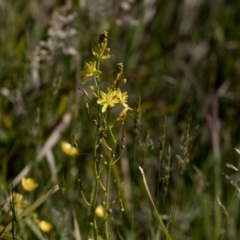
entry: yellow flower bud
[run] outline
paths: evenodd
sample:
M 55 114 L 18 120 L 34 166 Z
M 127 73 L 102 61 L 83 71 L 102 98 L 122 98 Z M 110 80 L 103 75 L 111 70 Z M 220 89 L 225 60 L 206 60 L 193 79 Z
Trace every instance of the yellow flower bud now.
M 94 86 L 90 85 L 92 86 L 89 86 L 89 89 L 92 91 L 94 91 Z
M 73 156 L 71 157 L 78 155 L 78 149 L 70 144 L 70 143 L 63 141 L 61 143 L 61 148 L 64 153 L 69 156 Z
M 21 182 L 23 189 L 30 192 L 34 190 L 38 187 L 38 183 L 36 182 L 35 181 L 35 180 L 31 178 L 27 178 L 23 177 L 21 181 Z
M 105 210 L 103 206 L 102 205 L 98 205 L 95 210 L 95 215 L 100 218 L 104 218 L 105 216 Z
M 50 232 L 53 228 L 52 224 L 46 221 L 43 220 L 39 222 L 39 226 L 42 231 L 45 232 Z

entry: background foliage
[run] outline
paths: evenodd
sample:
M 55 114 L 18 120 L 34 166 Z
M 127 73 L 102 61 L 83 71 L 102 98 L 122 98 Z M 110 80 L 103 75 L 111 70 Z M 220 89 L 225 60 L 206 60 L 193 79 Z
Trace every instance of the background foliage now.
M 124 76 L 128 81 L 125 87 L 129 95 L 129 105 L 136 110 L 131 113 L 125 126 L 126 138 L 126 151 L 117 171 L 121 185 L 114 188 L 122 187 L 126 200 L 126 210 L 120 221 L 115 220 L 116 240 L 121 235 L 127 240 L 131 230 L 131 221 L 135 224 L 133 239 L 159 239 L 159 227 L 143 188 L 138 164 L 144 168 L 151 192 L 161 214 L 169 215 L 173 206 L 175 215 L 170 228 L 171 236 L 175 239 L 214 239 L 214 227 L 219 219 L 223 239 L 236 239 L 239 234 L 239 199 L 237 190 L 224 175 L 228 176 L 236 183 L 240 174 L 225 165 L 232 164 L 239 168 L 239 157 L 233 148 L 239 148 L 240 76 L 240 2 L 219 0 L 214 1 L 200 0 L 174 1 L 151 0 L 139 1 L 132 0 L 120 1 L 108 0 L 74 1 L 71 6 L 62 1 L 45 1 L 30 0 L 24 1 L 0 0 L 0 174 L 1 202 L 6 197 L 8 184 L 30 163 L 34 165 L 29 175 L 39 182 L 40 188 L 28 198 L 35 199 L 49 188 L 54 181 L 46 156 L 41 162 L 37 162 L 39 151 L 59 125 L 67 112 L 71 115 L 71 119 L 50 149 L 58 172 L 56 176 L 63 189 L 38 209 L 38 213 L 54 224 L 56 239 L 74 239 L 72 221 L 73 214 L 78 221 L 82 236 L 86 236 L 88 226 L 87 215 L 88 211 L 81 197 L 79 183 L 76 179 L 81 178 L 85 193 L 89 198 L 92 184 L 91 142 L 94 132 L 85 112 L 86 97 L 77 89 L 82 84 L 77 72 L 83 68 L 83 61 L 91 60 L 91 46 L 101 31 L 107 30 L 114 61 L 104 66 L 106 73 L 118 62 L 124 62 Z M 159 175 L 164 170 L 159 164 L 160 143 L 165 135 L 165 144 L 162 155 L 165 162 L 168 157 L 168 145 L 171 146 L 171 162 L 168 192 L 164 195 Z M 187 149 L 190 161 L 184 174 L 180 174 L 177 155 L 181 155 L 182 140 L 190 120 L 191 148 Z M 72 142 L 72 134 L 78 144 L 80 155 L 74 158 L 64 155 L 60 145 L 62 140 Z M 134 121 L 140 93 L 141 99 L 141 119 L 137 137 L 134 126 Z M 229 216 L 228 223 L 220 213 L 221 209 L 216 202 L 216 194 L 228 211 Z M 166 135 L 162 130 L 166 116 Z

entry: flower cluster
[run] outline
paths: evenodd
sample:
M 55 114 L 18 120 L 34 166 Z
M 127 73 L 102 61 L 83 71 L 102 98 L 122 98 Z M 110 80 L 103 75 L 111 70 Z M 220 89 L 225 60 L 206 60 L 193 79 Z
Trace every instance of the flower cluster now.
M 124 108 L 124 113 L 131 109 L 127 103 L 128 96 L 127 92 L 122 92 L 120 88 L 126 83 L 126 79 L 119 80 L 123 70 L 123 63 L 117 63 L 115 68 L 110 76 L 108 76 L 110 83 L 110 87 L 108 87 L 106 92 L 101 90 L 100 89 L 99 85 L 96 86 L 99 90 L 97 93 L 92 90 L 94 95 L 97 99 L 97 104 L 102 105 L 101 112 L 103 113 L 112 108 L 117 104 L 121 104 Z M 113 55 L 110 55 L 110 48 L 107 48 L 107 37 L 108 35 L 106 30 L 99 35 L 98 43 L 92 45 L 92 52 L 97 61 L 87 62 L 84 63 L 84 70 L 79 72 L 79 75 L 83 77 L 82 84 L 86 83 L 87 79 L 94 76 L 96 84 L 100 83 L 100 79 L 99 75 L 102 73 L 99 69 L 100 60 L 104 60 L 109 58 Z

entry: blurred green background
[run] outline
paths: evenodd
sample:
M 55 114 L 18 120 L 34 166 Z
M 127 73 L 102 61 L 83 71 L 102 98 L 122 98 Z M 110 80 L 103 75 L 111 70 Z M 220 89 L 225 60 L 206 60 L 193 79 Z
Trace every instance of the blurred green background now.
M 236 185 L 240 174 L 225 164 L 230 164 L 240 168 L 239 156 L 234 149 L 240 147 L 240 2 L 232 0 L 187 0 L 183 1 L 169 0 L 132 0 L 120 1 L 108 0 L 74 1 L 32 0 L 21 1 L 9 0 L 0 0 L 0 176 L 1 200 L 6 196 L 8 184 L 30 163 L 34 165 L 29 175 L 39 181 L 40 187 L 32 198 L 36 199 L 42 192 L 46 191 L 51 183 L 51 171 L 45 157 L 42 162 L 37 162 L 39 151 L 59 125 L 66 113 L 71 114 L 71 119 L 50 149 L 58 172 L 57 178 L 65 188 L 40 208 L 39 213 L 55 224 L 57 239 L 74 239 L 71 234 L 71 208 L 75 209 L 83 236 L 85 232 L 87 209 L 81 198 L 77 178 L 81 178 L 85 192 L 90 194 L 92 184 L 91 159 L 92 138 L 95 130 L 89 122 L 85 110 L 86 97 L 77 89 L 81 84 L 81 79 L 77 74 L 83 67 L 83 62 L 91 60 L 91 43 L 96 42 L 100 31 L 108 30 L 109 42 L 113 58 L 103 65 L 106 75 L 119 61 L 124 63 L 123 77 L 129 80 L 124 88 L 128 93 L 130 106 L 136 110 L 138 103 L 138 95 L 141 95 L 141 121 L 137 138 L 134 134 L 134 125 L 135 111 L 131 113 L 125 125 L 126 137 L 126 150 L 125 157 L 129 167 L 128 178 L 136 177 L 136 181 L 142 181 L 136 166 L 142 165 L 146 172 L 153 196 L 162 214 L 169 214 L 177 192 L 176 187 L 180 177 L 177 155 L 181 154 L 181 139 L 190 120 L 190 134 L 193 138 L 189 154 L 190 161 L 186 171 L 181 179 L 181 191 L 175 204 L 175 217 L 170 233 L 174 239 L 214 239 L 214 225 L 216 213 L 222 210 L 216 207 L 216 194 L 229 213 L 229 221 L 221 220 L 222 239 L 237 239 L 240 234 L 239 201 L 237 190 L 224 175 L 227 175 Z M 160 231 L 146 197 L 140 201 L 136 200 L 136 210 L 133 214 L 136 221 L 135 239 L 160 239 L 156 234 Z M 159 140 L 162 136 L 162 127 L 166 116 L 166 144 L 162 152 L 166 159 L 168 143 L 171 145 L 171 164 L 170 181 L 165 202 L 158 184 L 159 168 Z M 63 140 L 71 142 L 73 134 L 78 145 L 81 154 L 74 159 L 62 154 L 60 143 Z M 130 209 L 127 210 L 121 223 L 116 224 L 124 239 L 128 239 Z M 134 190 L 139 197 L 144 196 L 144 190 L 136 185 Z M 123 183 L 128 181 L 123 171 L 119 170 Z M 58 222 L 58 216 L 66 216 Z M 53 212 L 51 217 L 48 213 L 49 209 Z M 126 198 L 131 194 L 125 191 Z M 89 85 L 83 86 L 87 90 Z

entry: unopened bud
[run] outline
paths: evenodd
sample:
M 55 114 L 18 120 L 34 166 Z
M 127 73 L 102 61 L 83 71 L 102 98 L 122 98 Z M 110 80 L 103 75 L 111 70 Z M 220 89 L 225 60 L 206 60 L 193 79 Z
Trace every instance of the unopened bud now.
M 108 34 L 107 31 L 102 31 L 104 32 L 100 33 L 98 41 L 99 44 L 104 43 L 106 41 L 107 41 Z
M 85 104 L 86 109 L 89 109 L 89 105 L 87 101 Z
M 94 86 L 89 86 L 89 89 L 92 91 L 94 91 Z
M 127 81 L 127 79 L 123 79 L 119 82 L 118 87 L 121 87 L 125 85 Z
M 94 96 L 97 100 L 98 97 L 96 93 L 94 91 L 93 93 Z

